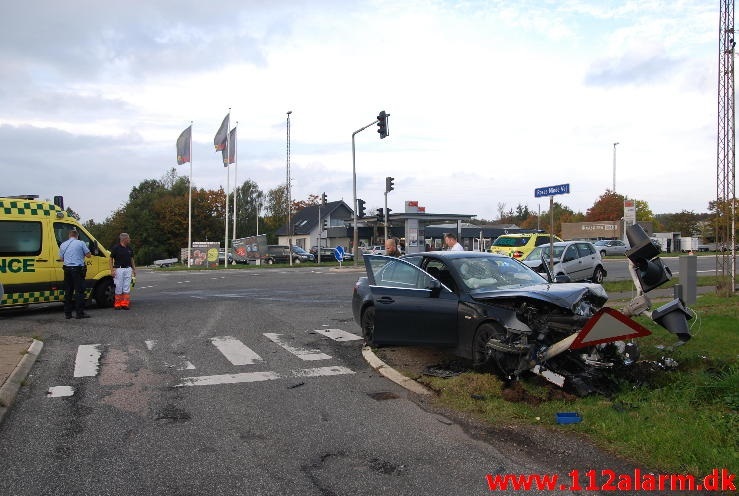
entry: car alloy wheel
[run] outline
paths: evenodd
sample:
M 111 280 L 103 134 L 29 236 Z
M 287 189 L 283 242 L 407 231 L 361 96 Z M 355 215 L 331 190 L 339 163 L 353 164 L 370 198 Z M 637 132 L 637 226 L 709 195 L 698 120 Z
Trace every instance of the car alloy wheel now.
M 600 284 L 603 282 L 605 275 L 603 270 L 600 266 L 595 269 L 593 276 L 593 282 Z
M 374 346 L 375 312 L 374 306 L 368 306 L 362 314 L 361 319 L 361 323 L 362 333 L 365 340 L 365 344 L 368 346 Z
M 499 341 L 503 346 L 507 345 L 511 335 L 504 329 L 495 324 L 489 323 L 485 323 L 478 328 L 473 341 L 472 357 L 473 361 L 473 368 L 479 371 L 491 371 L 493 366 L 496 366 L 505 377 L 512 378 L 519 365 L 520 359 L 520 353 L 507 352 L 496 350 L 492 350 L 487 347 L 488 342 L 492 339 Z
M 604 250 L 601 250 L 600 253 L 601 257 L 605 258 L 607 254 L 608 253 Z

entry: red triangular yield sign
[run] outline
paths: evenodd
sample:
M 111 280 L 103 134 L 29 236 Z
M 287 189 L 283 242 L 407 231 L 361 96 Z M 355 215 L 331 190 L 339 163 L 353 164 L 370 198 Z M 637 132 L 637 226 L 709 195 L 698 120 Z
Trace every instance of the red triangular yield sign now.
M 647 336 L 651 334 L 649 330 L 620 312 L 614 309 L 608 307 L 604 307 L 591 317 L 579 333 L 570 348 L 573 349 L 595 345 L 603 343 Z

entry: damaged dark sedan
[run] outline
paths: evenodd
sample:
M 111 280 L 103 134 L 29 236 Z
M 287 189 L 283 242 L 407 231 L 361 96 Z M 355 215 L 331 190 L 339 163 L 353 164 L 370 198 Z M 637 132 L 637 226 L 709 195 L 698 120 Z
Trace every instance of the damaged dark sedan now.
M 601 285 L 589 283 L 552 283 L 525 265 L 509 257 L 481 252 L 446 251 L 412 254 L 399 258 L 365 255 L 366 277 L 361 277 L 354 286 L 353 313 L 368 345 L 434 345 L 452 347 L 456 355 L 470 360 L 477 369 L 496 368 L 505 378 L 513 378 L 526 371 L 532 371 L 561 386 L 567 381 L 576 389 L 587 389 L 586 377 L 593 368 L 611 368 L 614 360 L 630 360 L 628 349 L 612 343 L 571 350 L 563 340 L 578 332 L 609 298 Z

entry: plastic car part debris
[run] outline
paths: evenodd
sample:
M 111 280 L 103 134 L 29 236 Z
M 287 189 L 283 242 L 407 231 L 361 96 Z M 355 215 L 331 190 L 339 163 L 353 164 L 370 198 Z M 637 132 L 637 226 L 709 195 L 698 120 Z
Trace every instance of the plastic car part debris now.
M 570 424 L 577 423 L 581 422 L 582 418 L 579 413 L 575 412 L 557 412 L 556 415 L 556 420 L 558 424 Z

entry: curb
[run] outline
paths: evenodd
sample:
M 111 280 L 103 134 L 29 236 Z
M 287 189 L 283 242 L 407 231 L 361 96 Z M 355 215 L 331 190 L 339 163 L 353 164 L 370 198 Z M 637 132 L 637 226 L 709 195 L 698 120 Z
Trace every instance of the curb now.
M 432 395 L 433 393 L 423 385 L 405 376 L 386 364 L 376 356 L 369 346 L 364 346 L 362 350 L 362 355 L 372 368 L 388 379 L 397 384 L 405 389 L 420 395 Z
M 27 352 L 22 358 L 7 380 L 0 388 L 0 422 L 1 424 L 5 415 L 14 401 L 23 381 L 25 380 L 43 347 L 43 342 L 34 339 L 29 347 Z

